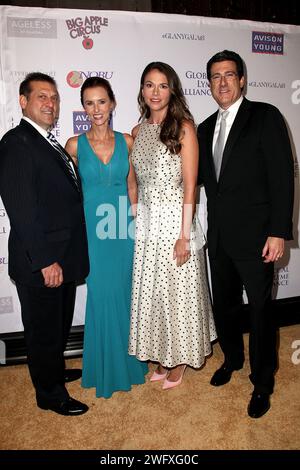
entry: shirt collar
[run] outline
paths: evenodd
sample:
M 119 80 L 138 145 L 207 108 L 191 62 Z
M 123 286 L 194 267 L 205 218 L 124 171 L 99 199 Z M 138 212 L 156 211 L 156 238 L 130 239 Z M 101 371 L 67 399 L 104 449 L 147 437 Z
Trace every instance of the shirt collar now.
M 233 103 L 230 107 L 225 110 L 223 108 L 219 107 L 219 114 L 223 112 L 224 111 L 229 111 L 230 115 L 232 113 L 236 114 L 241 104 L 243 99 L 243 95 L 241 95 L 238 100 Z
M 35 122 L 29 118 L 25 116 L 23 116 L 22 119 L 26 121 L 34 127 L 43 137 L 47 138 L 48 133 L 49 132 L 40 126 Z

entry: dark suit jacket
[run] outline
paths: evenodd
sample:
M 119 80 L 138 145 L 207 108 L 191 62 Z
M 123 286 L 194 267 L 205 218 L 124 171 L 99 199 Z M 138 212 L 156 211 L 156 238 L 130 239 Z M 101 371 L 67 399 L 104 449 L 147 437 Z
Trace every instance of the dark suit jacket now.
M 44 282 L 41 269 L 57 262 L 61 265 L 65 282 L 83 279 L 87 276 L 89 268 L 85 225 L 81 193 L 76 186 L 61 156 L 30 123 L 22 119 L 19 125 L 5 134 L 0 143 L 0 193 L 10 221 L 11 227 L 9 239 L 9 275 L 17 282 L 34 286 L 42 286 Z
M 238 258 L 248 258 L 254 256 L 261 256 L 261 252 L 268 236 L 281 237 L 288 240 L 292 238 L 293 186 L 294 182 L 293 159 L 289 138 L 284 120 L 278 109 L 271 105 L 259 102 L 252 102 L 244 98 L 231 128 L 224 150 L 219 182 L 216 181 L 212 152 L 212 144 L 217 112 L 200 124 L 198 130 L 200 152 L 199 171 L 199 184 L 204 183 L 207 198 L 208 216 L 208 245 L 210 257 L 215 255 L 219 237 L 221 236 L 223 246 L 231 256 Z

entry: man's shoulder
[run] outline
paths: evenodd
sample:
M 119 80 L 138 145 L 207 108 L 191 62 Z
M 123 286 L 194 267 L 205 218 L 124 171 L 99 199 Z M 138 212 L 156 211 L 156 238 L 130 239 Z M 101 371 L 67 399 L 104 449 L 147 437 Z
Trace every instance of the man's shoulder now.
M 206 128 L 212 126 L 210 125 L 214 125 L 217 117 L 218 111 L 216 111 L 199 124 L 198 128 L 198 132 L 201 131 L 205 130 Z
M 14 127 L 9 130 L 3 135 L 2 140 L 4 139 L 4 140 L 8 138 L 17 137 L 27 133 L 27 129 L 26 126 L 23 125 L 24 120 L 21 120 L 21 121 L 18 125 Z
M 280 112 L 278 108 L 272 104 L 270 103 L 257 101 L 247 100 L 249 99 L 244 99 L 244 103 L 245 107 L 250 107 L 252 110 L 260 112 L 271 112 L 276 113 Z
M 3 144 L 10 143 L 15 140 L 21 138 L 22 132 L 20 132 L 20 127 L 19 125 L 7 131 L 3 136 L 0 142 L 0 144 L 5 145 Z
M 30 124 L 23 120 L 21 120 L 19 124 L 15 127 L 6 132 L 3 136 L 1 140 L 1 144 L 13 144 L 11 143 L 19 144 L 17 143 L 25 144 L 29 144 L 40 134 Z

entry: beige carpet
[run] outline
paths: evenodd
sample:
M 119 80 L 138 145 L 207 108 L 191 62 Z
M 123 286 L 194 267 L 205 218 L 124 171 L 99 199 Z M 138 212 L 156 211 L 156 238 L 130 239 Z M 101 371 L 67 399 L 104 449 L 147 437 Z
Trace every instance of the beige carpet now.
M 243 370 L 235 372 L 230 383 L 222 387 L 212 387 L 209 383 L 212 374 L 222 361 L 222 356 L 218 343 L 214 347 L 213 357 L 208 358 L 206 365 L 200 370 L 187 369 L 182 384 L 174 390 L 162 391 L 160 383 L 150 383 L 148 378 L 144 385 L 134 386 L 131 392 L 117 392 L 109 399 L 95 398 L 94 389 L 82 389 L 79 381 L 68 384 L 70 395 L 88 404 L 90 408 L 87 414 L 77 417 L 64 417 L 49 411 L 42 411 L 36 407 L 33 390 L 26 365 L 1 367 L 0 374 L 1 417 L 0 422 L 0 449 L 88 449 L 105 450 L 142 449 L 146 450 L 183 449 L 199 450 L 206 449 L 253 449 L 300 449 L 300 364 L 292 364 L 292 343 L 296 340 L 300 340 L 300 325 L 281 328 L 279 353 L 280 365 L 276 378 L 276 386 L 270 411 L 260 419 L 255 420 L 248 417 L 247 406 L 253 388 L 248 378 L 249 364 L 247 359 Z M 67 367 L 81 367 L 81 359 L 70 359 Z M 249 340 L 245 334 L 245 344 Z

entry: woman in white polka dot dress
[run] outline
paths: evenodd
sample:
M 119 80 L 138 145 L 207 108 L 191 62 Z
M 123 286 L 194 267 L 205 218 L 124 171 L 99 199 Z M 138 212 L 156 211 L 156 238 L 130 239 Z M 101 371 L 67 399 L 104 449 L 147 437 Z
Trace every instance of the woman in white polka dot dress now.
M 188 109 L 177 74 L 169 65 L 161 62 L 153 62 L 146 67 L 141 78 L 141 86 L 138 98 L 142 122 L 134 128 L 132 133 L 135 140 L 131 156 L 138 183 L 138 205 L 136 221 L 136 235 L 131 310 L 131 323 L 129 345 L 129 353 L 144 361 L 149 360 L 158 363 L 158 367 L 152 376 L 151 381 L 164 380 L 163 388 L 168 389 L 180 384 L 187 365 L 196 368 L 200 367 L 211 352 L 211 342 L 216 336 L 210 301 L 203 248 L 204 240 L 195 216 L 196 202 L 196 189 L 198 169 L 198 146 L 193 117 Z

